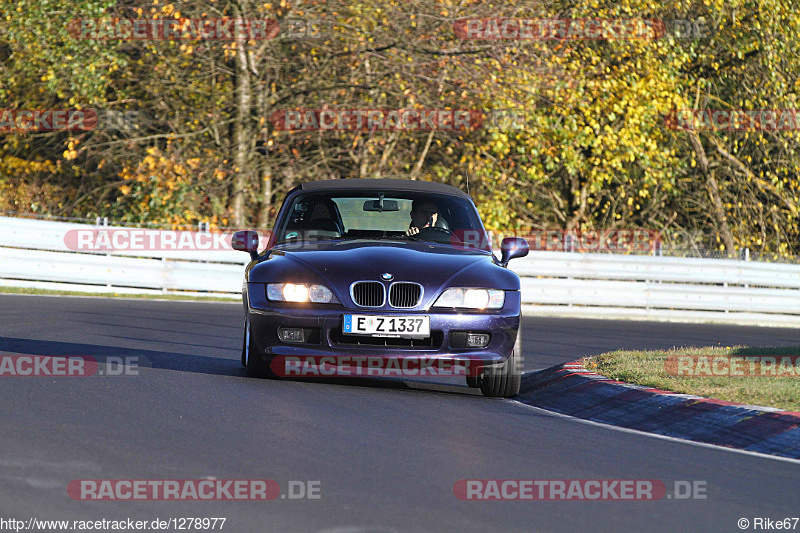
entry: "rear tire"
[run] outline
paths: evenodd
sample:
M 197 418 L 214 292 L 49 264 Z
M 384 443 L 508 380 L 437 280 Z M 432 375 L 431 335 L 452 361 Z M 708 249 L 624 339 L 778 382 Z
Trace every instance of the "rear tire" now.
M 516 396 L 519 392 L 521 383 L 522 363 L 523 359 L 522 350 L 522 328 L 521 323 L 518 329 L 516 341 L 511 354 L 504 364 L 484 368 L 483 376 L 479 378 L 479 386 L 483 395 L 487 397 L 499 397 L 510 398 Z
M 249 320 L 245 318 L 244 336 L 243 340 L 242 357 L 242 363 L 245 368 L 248 377 L 257 378 L 269 378 L 273 379 L 278 377 L 272 371 L 270 365 L 263 358 L 252 341 L 252 332 L 250 327 Z

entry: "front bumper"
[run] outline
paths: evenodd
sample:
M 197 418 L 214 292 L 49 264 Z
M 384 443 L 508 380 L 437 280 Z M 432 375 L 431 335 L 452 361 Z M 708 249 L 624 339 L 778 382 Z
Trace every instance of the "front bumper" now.
M 251 325 L 252 339 L 258 353 L 268 362 L 277 356 L 298 357 L 345 357 L 420 358 L 457 361 L 480 362 L 484 365 L 502 364 L 508 359 L 514 347 L 520 322 L 520 297 L 518 292 L 509 291 L 504 307 L 498 311 L 476 312 L 459 312 L 440 310 L 397 310 L 350 309 L 340 305 L 318 304 L 288 304 L 271 302 L 254 294 L 252 301 L 245 292 L 244 303 Z M 430 317 L 431 338 L 412 341 L 402 339 L 367 338 L 342 334 L 343 315 L 352 313 L 385 316 L 402 316 L 425 315 Z M 482 348 L 463 348 L 453 334 L 466 331 L 491 334 L 488 346 Z M 278 336 L 279 328 L 303 328 L 311 331 L 307 342 L 299 343 L 282 342 Z

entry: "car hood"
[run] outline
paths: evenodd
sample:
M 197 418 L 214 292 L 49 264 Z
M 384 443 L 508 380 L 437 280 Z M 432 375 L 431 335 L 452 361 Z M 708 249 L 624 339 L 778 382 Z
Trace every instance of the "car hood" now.
M 269 250 L 268 255 L 249 270 L 249 282 L 290 282 L 323 283 L 329 286 L 343 303 L 349 299 L 349 287 L 352 282 L 364 280 L 381 281 L 381 274 L 391 274 L 394 281 L 411 281 L 419 283 L 425 288 L 425 301 L 438 295 L 444 288 L 456 286 L 493 288 L 509 290 L 519 290 L 519 279 L 516 274 L 498 265 L 489 252 L 421 241 L 330 241 L 299 245 L 280 245 Z

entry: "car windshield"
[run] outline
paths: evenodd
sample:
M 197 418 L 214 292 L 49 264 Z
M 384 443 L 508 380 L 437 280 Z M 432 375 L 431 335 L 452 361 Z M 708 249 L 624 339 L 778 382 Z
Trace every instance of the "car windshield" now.
M 489 250 L 483 226 L 472 203 L 468 199 L 450 195 L 434 194 L 406 193 L 395 191 L 361 193 L 351 191 L 301 194 L 294 197 L 276 226 L 276 244 L 337 239 L 359 240 L 392 239 L 428 241 Z

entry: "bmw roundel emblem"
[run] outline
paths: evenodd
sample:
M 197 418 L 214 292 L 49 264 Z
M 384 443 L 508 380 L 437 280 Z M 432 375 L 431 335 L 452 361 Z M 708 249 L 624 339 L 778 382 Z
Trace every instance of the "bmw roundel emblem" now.
M 380 276 L 382 280 L 386 281 L 390 281 L 393 279 L 393 275 L 392 274 L 387 272 L 388 273 L 384 273 Z

